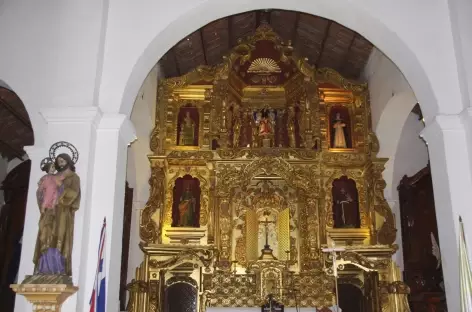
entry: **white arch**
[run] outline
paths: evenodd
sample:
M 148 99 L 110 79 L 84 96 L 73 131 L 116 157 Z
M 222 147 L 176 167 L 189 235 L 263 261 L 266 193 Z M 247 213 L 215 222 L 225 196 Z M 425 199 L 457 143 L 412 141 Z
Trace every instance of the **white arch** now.
M 413 88 L 419 100 L 427 105 L 422 109 L 426 119 L 435 116 L 439 108 L 435 93 L 430 80 L 418 58 L 418 51 L 413 51 L 410 46 L 381 20 L 371 13 L 378 9 L 345 0 L 327 0 L 313 1 L 295 0 L 291 1 L 273 0 L 249 1 L 230 1 L 208 0 L 199 2 L 194 7 L 186 8 L 182 6 L 181 15 L 171 19 L 162 31 L 157 33 L 153 38 L 149 40 L 143 52 L 135 62 L 128 79 L 124 84 L 124 89 L 121 99 L 120 112 L 127 114 L 131 112 L 133 103 L 138 91 L 148 72 L 154 65 L 170 48 L 187 35 L 204 25 L 218 18 L 251 10 L 270 8 L 299 11 L 320 16 L 337 22 L 358 32 L 363 35 L 393 60 L 404 74 Z M 104 105 L 104 110 L 114 109 L 109 106 L 111 101 L 104 103 L 100 100 L 100 105 Z M 112 92 L 105 89 L 104 93 Z M 106 93 L 105 98 L 111 97 Z M 114 88 L 115 95 L 118 89 Z
M 385 191 L 386 198 L 392 198 L 392 194 L 397 191 L 393 181 L 394 173 L 395 156 L 397 152 L 400 139 L 406 121 L 411 111 L 417 102 L 416 98 L 412 91 L 406 91 L 395 95 L 388 101 L 382 113 L 379 121 L 375 130 L 380 143 L 380 150 L 377 156 L 382 157 L 389 158 L 383 176 L 387 184 Z
M 7 85 L 4 81 L 0 79 L 0 87 L 2 87 L 9 90 L 12 90 L 10 86 Z

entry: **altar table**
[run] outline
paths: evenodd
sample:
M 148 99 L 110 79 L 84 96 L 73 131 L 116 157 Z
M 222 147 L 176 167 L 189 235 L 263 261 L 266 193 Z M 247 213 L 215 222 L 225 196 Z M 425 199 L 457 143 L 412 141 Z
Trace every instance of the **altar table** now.
M 208 312 L 261 312 L 261 308 L 253 307 L 207 307 L 206 310 Z M 286 307 L 288 308 L 284 308 L 284 312 L 315 312 L 315 308 L 298 308 L 298 310 L 294 307 Z M 336 306 L 333 306 L 329 309 L 334 312 L 342 312 L 341 308 L 336 309 Z

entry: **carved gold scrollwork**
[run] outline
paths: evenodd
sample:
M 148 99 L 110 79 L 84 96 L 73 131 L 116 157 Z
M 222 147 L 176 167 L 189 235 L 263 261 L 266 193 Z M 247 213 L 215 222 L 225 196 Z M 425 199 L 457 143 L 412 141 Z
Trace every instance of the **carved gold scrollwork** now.
M 155 280 L 153 280 L 149 282 L 149 307 L 148 311 L 151 312 L 157 312 L 161 311 L 159 304 L 159 281 Z
M 170 159 L 184 159 L 203 160 L 208 161 L 213 159 L 213 152 L 209 151 L 171 151 L 167 157 Z
M 371 131 L 368 135 L 368 140 L 367 140 L 369 148 L 370 153 L 371 153 L 375 156 L 379 152 L 380 148 L 380 145 L 377 137 L 375 133 Z
M 126 289 L 129 293 L 129 298 L 128 303 L 126 309 L 127 312 L 134 312 L 138 311 L 139 301 L 139 296 L 148 292 L 149 287 L 147 282 L 137 280 L 133 280 L 132 282 L 126 285 Z
M 319 152 L 315 150 L 296 148 L 291 149 L 285 148 L 258 149 L 245 148 L 238 149 L 218 149 L 217 154 L 223 159 L 235 159 L 239 158 L 252 159 L 256 159 L 262 157 L 276 157 L 286 159 L 291 159 L 310 160 L 317 161 L 320 157 Z
M 351 166 L 361 166 L 366 162 L 367 158 L 365 154 L 355 153 L 339 153 L 323 152 L 322 155 L 322 160 L 324 164 L 329 165 L 336 165 L 343 164 Z
M 152 259 L 149 262 L 149 267 L 153 269 L 171 269 L 186 261 L 191 260 L 197 260 L 200 264 L 206 268 L 208 268 L 212 265 L 213 261 L 217 258 L 219 253 L 217 249 L 211 248 L 201 248 L 197 249 L 191 249 L 185 250 L 174 256 L 168 259 L 159 261 L 160 260 Z
M 161 139 L 166 137 L 164 130 L 165 130 L 162 122 L 164 121 L 161 117 L 161 112 L 165 112 L 167 108 L 167 104 L 168 98 L 167 88 L 163 85 L 162 81 L 158 84 L 157 96 L 157 100 L 155 120 L 155 124 L 150 137 L 150 150 L 156 155 L 162 152 Z
M 386 259 L 372 260 L 356 252 L 352 251 L 344 251 L 339 254 L 339 257 L 341 260 L 348 261 L 354 264 L 358 264 L 361 266 L 370 270 L 374 270 L 376 271 L 388 269 L 390 263 L 390 259 Z
M 395 242 L 397 229 L 395 227 L 395 219 L 392 212 L 390 207 L 386 201 L 384 197 L 384 190 L 386 186 L 386 183 L 382 176 L 382 172 L 384 169 L 385 159 L 379 159 L 372 162 L 372 175 L 374 194 L 373 193 L 374 198 L 373 199 L 374 211 L 380 214 L 385 220 L 381 227 L 377 232 L 377 239 L 378 243 L 383 244 L 390 245 Z
M 318 68 L 317 73 L 318 77 L 322 80 L 333 83 L 347 90 L 355 92 L 363 92 L 367 90 L 367 83 L 358 83 L 342 77 L 339 73 L 334 70 L 330 68 Z
M 151 171 L 151 176 L 149 180 L 149 183 L 151 187 L 151 193 L 147 203 L 141 214 L 140 231 L 140 236 L 143 241 L 150 243 L 155 243 L 160 236 L 160 226 L 157 225 L 152 218 L 154 214 L 158 209 L 163 210 L 164 190 L 165 172 L 162 164 L 156 162 Z M 162 224 L 162 219 L 160 221 Z

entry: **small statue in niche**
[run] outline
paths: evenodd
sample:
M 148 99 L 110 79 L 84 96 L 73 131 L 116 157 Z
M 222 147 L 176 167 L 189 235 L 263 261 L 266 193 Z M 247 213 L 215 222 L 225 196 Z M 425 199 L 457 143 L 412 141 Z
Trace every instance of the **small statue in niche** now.
M 259 136 L 264 136 L 271 135 L 273 132 L 273 123 L 272 118 L 268 118 L 273 116 L 275 119 L 275 115 L 272 111 L 269 115 L 269 112 L 265 110 L 262 112 L 258 111 L 257 113 L 256 111 L 256 124 L 258 124 L 258 128 L 259 130 L 258 132 Z
M 60 147 L 65 147 L 71 150 L 74 158 L 64 153 L 58 155 L 52 163 L 54 157 L 48 158 L 49 161 L 43 162 L 42 170 L 48 173 L 41 178 L 38 186 L 37 195 L 38 203 L 41 213 L 38 232 L 33 261 L 35 265 L 34 273 L 72 276 L 72 252 L 74 228 L 74 216 L 80 205 L 80 178 L 75 172 L 75 163 L 78 157 L 77 149 L 67 142 L 58 142 L 52 146 L 50 152 L 51 156 L 55 156 L 55 151 Z M 57 169 L 57 173 L 53 172 Z
M 195 108 L 187 107 L 182 107 L 179 114 L 178 131 L 178 146 L 198 146 L 198 125 L 196 120 L 198 120 L 198 113 Z M 196 117 L 191 115 L 193 111 L 193 115 L 197 115 Z
M 341 118 L 341 114 L 338 112 L 333 123 L 334 133 L 333 144 L 333 148 L 347 148 L 347 144 L 345 134 L 345 130 L 346 124 Z
M 337 105 L 331 108 L 329 113 L 330 127 L 330 148 L 352 148 L 351 123 L 351 121 L 348 107 Z
M 172 227 L 199 227 L 200 196 L 199 180 L 188 175 L 177 179 L 173 191 L 173 203 L 172 214 L 173 220 Z
M 332 193 L 333 203 L 333 208 L 334 228 L 359 228 L 360 226 L 359 206 L 358 199 L 358 194 L 355 182 L 351 179 L 348 179 L 345 175 L 339 179 L 336 179 L 333 183 Z

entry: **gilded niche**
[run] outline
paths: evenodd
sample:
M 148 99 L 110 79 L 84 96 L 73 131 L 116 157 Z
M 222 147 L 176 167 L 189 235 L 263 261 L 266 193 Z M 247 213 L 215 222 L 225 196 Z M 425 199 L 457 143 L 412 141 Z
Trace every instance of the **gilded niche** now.
M 287 307 L 298 306 L 330 311 L 336 303 L 333 258 L 339 264 L 337 274 L 341 285 L 349 284 L 366 294 L 369 307 L 381 304 L 372 311 L 407 311 L 397 303 L 405 301 L 407 290 L 395 293 L 403 285 L 390 256 L 395 252 L 396 229 L 393 214 L 383 196 L 385 185 L 382 174 L 386 160 L 377 158 L 379 143 L 372 129 L 367 85 L 346 79 L 330 68 L 313 68 L 289 43 L 283 43 L 279 37 L 267 24 L 263 24 L 250 37 L 240 41 L 218 65 L 198 67 L 183 76 L 163 80 L 159 83 L 155 125 L 151 135 L 151 161 L 150 197 L 141 214 L 140 231 L 145 260 L 137 270 L 135 281 L 129 285 L 130 297 L 129 311 L 164 311 L 166 306 L 166 292 L 187 289 L 198 302 L 195 309 L 202 312 L 209 307 L 261 307 L 269 295 Z M 343 250 L 334 254 L 325 248 L 335 247 Z

